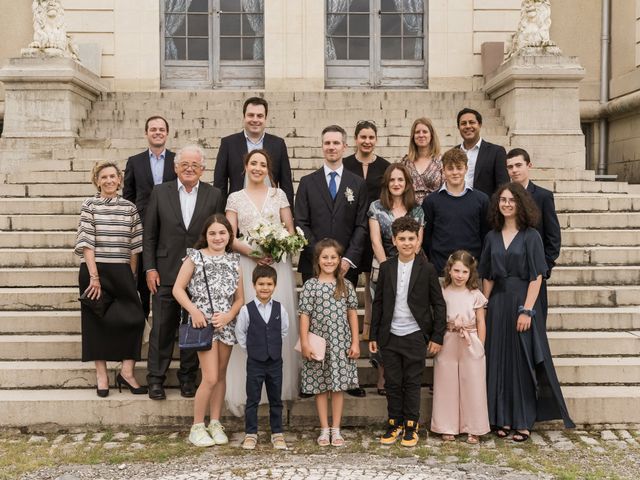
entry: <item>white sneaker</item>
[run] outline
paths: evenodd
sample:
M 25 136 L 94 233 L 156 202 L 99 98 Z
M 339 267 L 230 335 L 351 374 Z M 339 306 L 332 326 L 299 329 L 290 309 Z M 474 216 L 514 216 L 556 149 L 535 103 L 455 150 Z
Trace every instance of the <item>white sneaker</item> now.
M 226 445 L 229 441 L 227 436 L 224 432 L 224 428 L 218 420 L 212 420 L 207 428 L 208 432 L 210 436 L 213 440 L 216 445 Z
M 200 423 L 192 425 L 189 436 L 189 441 L 194 445 L 198 447 L 209 447 L 215 445 L 215 442 L 209 434 L 205 427 L 204 423 Z

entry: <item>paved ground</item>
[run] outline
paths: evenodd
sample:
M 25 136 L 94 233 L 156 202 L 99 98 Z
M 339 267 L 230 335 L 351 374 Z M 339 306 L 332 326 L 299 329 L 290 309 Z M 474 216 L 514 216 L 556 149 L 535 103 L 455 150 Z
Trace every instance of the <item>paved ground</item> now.
M 376 440 L 379 430 L 346 430 L 347 448 L 318 448 L 314 443 L 316 432 L 295 432 L 286 434 L 290 447 L 287 452 L 273 452 L 266 435 L 260 435 L 259 449 L 249 454 L 238 447 L 243 436 L 238 433 L 232 435 L 230 446 L 201 450 L 194 449 L 186 442 L 186 432 L 139 434 L 127 432 L 89 432 L 37 435 L 5 435 L 0 438 L 0 453 L 7 455 L 32 455 L 38 459 L 29 473 L 11 477 L 9 470 L 0 468 L 0 479 L 19 478 L 26 480 L 174 480 L 255 479 L 309 480 L 332 479 L 340 480 L 363 479 L 529 479 L 636 478 L 640 465 L 640 430 L 633 428 L 592 431 L 546 431 L 535 433 L 525 445 L 486 436 L 479 446 L 470 446 L 462 442 L 444 443 L 437 437 L 422 438 L 418 448 L 408 449 L 399 446 L 381 447 Z M 14 449 L 25 446 L 25 454 Z

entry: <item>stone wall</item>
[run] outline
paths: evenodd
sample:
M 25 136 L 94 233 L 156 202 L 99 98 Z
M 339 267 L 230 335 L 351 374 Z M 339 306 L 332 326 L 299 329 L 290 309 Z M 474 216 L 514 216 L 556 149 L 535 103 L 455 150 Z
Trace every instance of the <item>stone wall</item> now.
M 0 0 L 0 12 L 4 12 L 0 15 L 0 65 L 4 64 L 9 58 L 20 55 L 20 49 L 24 47 L 33 39 L 33 35 L 31 7 L 31 2 L 26 1 L 6 0 Z M 0 118 L 2 118 L 4 113 L 4 86 L 0 81 Z

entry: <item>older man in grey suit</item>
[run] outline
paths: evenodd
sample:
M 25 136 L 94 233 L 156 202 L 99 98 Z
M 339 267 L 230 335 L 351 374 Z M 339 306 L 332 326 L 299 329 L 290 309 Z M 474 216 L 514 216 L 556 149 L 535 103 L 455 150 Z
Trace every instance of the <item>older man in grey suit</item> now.
M 153 323 L 149 341 L 148 370 L 149 398 L 159 400 L 166 398 L 163 385 L 173 352 L 175 338 L 180 316 L 180 306 L 172 296 L 172 288 L 187 248 L 193 247 L 200 234 L 206 219 L 214 213 L 224 213 L 224 203 L 222 191 L 199 180 L 205 169 L 204 151 L 194 144 L 185 147 L 177 153 L 174 163 L 177 179 L 156 186 L 153 190 L 148 204 L 144 222 L 143 255 L 147 284 L 153 295 Z M 193 397 L 195 393 L 195 383 L 198 366 L 197 353 L 180 351 L 180 368 L 177 375 L 180 382 L 182 397 Z

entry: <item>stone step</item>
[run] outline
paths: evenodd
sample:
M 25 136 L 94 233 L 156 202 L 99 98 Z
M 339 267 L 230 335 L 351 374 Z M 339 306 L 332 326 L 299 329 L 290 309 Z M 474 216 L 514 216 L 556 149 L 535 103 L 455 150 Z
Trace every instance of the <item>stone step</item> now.
M 28 390 L 17 389 L 13 390 L 0 390 L 1 425 L 17 427 L 51 423 L 53 418 L 58 425 L 88 427 L 96 425 L 146 426 L 181 426 L 185 428 L 192 423 L 193 409 L 193 400 L 180 397 L 178 389 L 168 389 L 166 401 L 153 401 L 144 395 L 132 395 L 128 392 L 119 393 L 112 390 L 108 398 L 97 398 L 94 389 L 70 389 Z M 562 389 L 572 419 L 579 425 L 640 423 L 640 387 L 634 386 L 569 386 Z M 359 426 L 383 423 L 387 418 L 386 398 L 377 395 L 370 388 L 366 398 L 345 397 L 342 426 Z M 317 412 L 313 398 L 286 403 L 284 418 L 288 420 L 288 424 L 298 426 L 317 426 Z M 426 389 L 422 389 L 421 421 L 428 425 L 431 409 L 431 396 Z M 231 418 L 225 413 L 225 423 L 232 423 L 238 430 L 242 430 L 242 419 Z
M 592 246 L 637 246 L 640 233 L 638 230 L 629 230 L 602 229 L 595 232 L 591 229 L 575 229 L 571 228 L 562 230 L 562 243 L 563 247 L 568 247 L 573 246 L 577 247 Z
M 69 214 L 26 214 L 16 213 L 8 215 L 0 215 L 0 227 L 2 230 L 25 231 L 69 231 L 76 232 L 79 223 L 80 201 L 77 212 Z
M 557 214 L 561 228 L 590 229 L 636 229 L 640 228 L 640 213 L 637 208 L 634 212 L 608 212 L 578 213 L 576 212 L 568 213 L 561 212 Z
M 554 331 L 548 333 L 548 337 L 551 351 L 554 356 L 591 356 L 596 355 L 611 356 L 615 355 L 632 356 L 636 356 L 640 355 L 640 331 L 635 331 L 625 332 L 621 331 L 613 332 L 596 332 L 592 331 L 582 332 L 570 332 Z
M 27 288 L 0 288 L 0 297 L 3 301 L 0 305 L 0 311 L 12 311 L 71 310 L 79 308 L 78 296 L 80 295 L 77 287 L 40 288 L 36 287 L 31 287 Z
M 28 268 L 41 267 L 74 267 L 78 267 L 80 263 L 80 258 L 72 252 L 71 247 L 65 248 L 56 248 L 52 249 L 40 248 L 0 248 L 0 265 L 7 267 L 24 267 Z M 1 239 L 3 234 L 0 234 Z
M 27 184 L 31 185 L 36 184 L 90 184 L 90 176 L 84 172 L 68 171 L 51 171 L 47 172 L 35 171 L 23 171 L 25 172 L 8 173 L 5 178 L 5 183 L 16 184 Z
M 32 333 L 43 334 L 80 334 L 80 318 L 79 303 L 76 301 L 75 310 L 41 311 L 0 311 L 0 334 L 28 334 Z
M 606 384 L 611 385 L 615 384 L 640 385 L 640 356 L 632 357 L 582 357 L 576 358 L 570 357 L 558 358 L 554 358 L 554 363 L 559 380 L 564 385 L 591 384 Z
M 0 268 L 0 287 L 73 287 L 78 285 L 78 267 L 57 267 L 53 268 Z
M 630 286 L 603 285 L 599 286 L 549 286 L 548 289 L 549 306 L 578 307 L 604 307 L 633 306 L 637 305 L 640 297 L 640 285 Z
M 565 266 L 559 266 L 553 269 L 552 275 L 549 281 L 549 285 L 596 285 L 600 284 L 621 285 L 635 285 L 640 284 L 640 266 L 575 266 L 571 267 Z
M 15 214 L 23 215 L 28 214 L 75 214 L 77 223 L 82 203 L 86 197 L 73 197 L 57 197 L 46 199 L 31 199 L 9 198 L 4 198 L 0 205 L 0 215 Z
M 640 247 L 634 246 L 626 246 L 604 247 L 598 246 L 596 247 L 570 247 L 562 248 L 557 263 L 562 266 L 591 265 L 640 265 Z M 593 232 L 593 236 L 597 236 L 597 232 Z
M 577 307 L 553 307 L 549 308 L 547 323 L 547 327 L 548 331 L 560 330 L 580 330 L 584 331 L 591 330 L 640 330 L 640 306 L 629 306 L 627 307 L 612 307 L 599 308 Z
M 74 248 L 76 241 L 76 231 L 49 231 L 43 230 L 41 231 L 0 231 L 0 248 L 7 248 L 14 247 L 23 249 L 28 248 L 66 248 L 70 251 Z M 76 217 L 76 229 L 79 217 L 79 213 Z
M 555 203 L 558 211 L 567 212 L 587 212 L 592 214 L 596 212 L 608 212 L 630 211 L 638 212 L 640 209 L 640 196 L 629 194 L 621 194 L 595 195 L 591 193 L 576 194 L 572 193 L 560 193 L 555 196 Z

